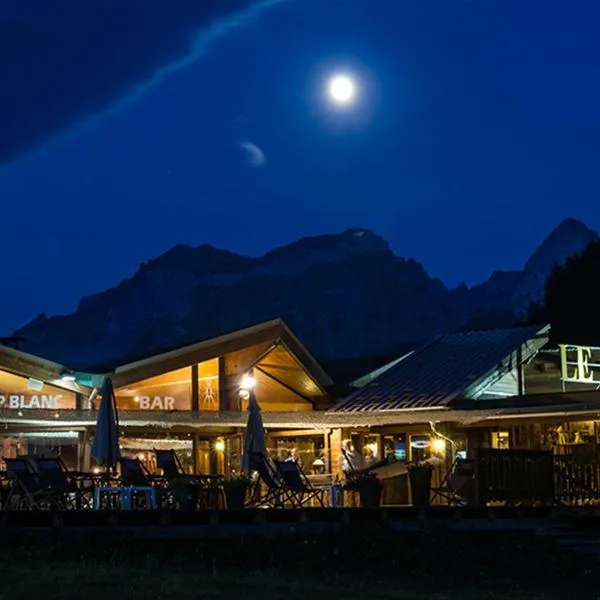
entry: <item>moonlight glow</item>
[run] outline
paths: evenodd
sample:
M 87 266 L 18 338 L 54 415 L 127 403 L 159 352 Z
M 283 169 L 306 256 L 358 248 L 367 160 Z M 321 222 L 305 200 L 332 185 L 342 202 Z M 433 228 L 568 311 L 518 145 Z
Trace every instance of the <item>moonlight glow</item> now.
M 339 104 L 344 105 L 352 103 L 356 95 L 356 85 L 354 81 L 351 77 L 344 75 L 338 75 L 331 78 L 328 88 L 330 98 L 336 103 Z

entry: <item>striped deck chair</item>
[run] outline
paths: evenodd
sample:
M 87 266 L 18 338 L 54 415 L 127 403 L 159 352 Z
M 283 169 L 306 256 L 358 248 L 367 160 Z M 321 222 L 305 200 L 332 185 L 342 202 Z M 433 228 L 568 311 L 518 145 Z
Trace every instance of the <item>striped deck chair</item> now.
M 74 474 L 70 473 L 61 457 L 57 456 L 51 457 L 36 457 L 31 458 L 37 468 L 37 470 L 48 482 L 51 488 L 61 499 L 61 503 L 64 508 L 82 509 L 91 507 L 93 490 L 93 483 L 90 479 L 86 480 L 82 478 L 77 479 Z
M 433 494 L 432 498 L 432 502 L 439 497 L 444 499 L 448 505 L 454 506 L 458 506 L 466 504 L 466 495 L 468 484 L 474 479 L 475 464 L 473 459 L 456 458 L 454 464 L 449 472 L 438 487 L 432 489 Z
M 17 458 L 3 458 L 7 468 L 7 475 L 12 485 L 6 500 L 6 508 L 21 508 L 33 510 L 61 508 L 60 495 L 54 490 L 47 479 L 36 470 L 28 458 L 24 457 Z
M 290 493 L 291 502 L 296 509 L 304 506 L 315 499 L 320 507 L 324 507 L 324 490 L 320 489 L 314 487 L 300 466 L 296 461 L 275 461 L 275 466 L 285 486 Z
M 266 506 L 274 508 L 284 508 L 286 504 L 294 506 L 293 498 L 293 494 L 286 484 L 275 464 L 270 458 L 260 453 L 249 453 L 249 462 L 250 472 L 254 471 L 258 473 L 259 478 L 254 488 L 251 492 L 247 507 L 262 507 Z M 261 481 L 265 486 L 267 491 L 263 492 L 260 487 Z
M 222 487 L 222 476 L 198 475 L 191 475 L 186 473 L 175 451 L 171 449 L 164 450 L 154 449 L 157 465 L 163 472 L 166 485 L 171 491 L 180 508 L 189 509 L 202 508 L 200 509 L 217 508 L 224 506 L 224 499 Z

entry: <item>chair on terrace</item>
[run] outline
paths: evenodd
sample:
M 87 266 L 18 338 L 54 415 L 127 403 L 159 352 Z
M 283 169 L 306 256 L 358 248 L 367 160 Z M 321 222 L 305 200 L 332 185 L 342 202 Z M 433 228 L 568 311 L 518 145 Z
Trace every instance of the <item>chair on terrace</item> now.
M 298 463 L 294 461 L 275 461 L 275 466 L 285 486 L 290 493 L 290 499 L 292 504 L 295 508 L 299 508 L 314 500 L 315 500 L 320 507 L 324 507 L 324 489 L 319 489 L 314 487 Z
M 171 495 L 165 478 L 157 477 L 153 476 L 139 459 L 135 458 L 120 458 L 119 462 L 121 469 L 121 481 L 126 485 L 136 488 L 153 488 L 155 491 L 158 505 L 168 504 L 171 499 Z
M 56 492 L 48 480 L 36 470 L 28 458 L 24 457 L 14 458 L 3 458 L 7 468 L 7 476 L 10 482 L 10 488 L 5 501 L 5 509 L 27 509 L 34 510 L 63 508 L 61 495 Z
M 196 475 L 191 475 L 185 472 L 181 463 L 175 451 L 171 449 L 167 450 L 155 450 L 154 451 L 156 457 L 157 465 L 162 471 L 168 486 L 180 507 L 189 509 L 200 508 L 218 508 L 224 505 L 223 494 L 221 486 L 222 476 Z
M 37 469 L 37 472 L 43 476 L 48 483 L 50 487 L 60 498 L 64 508 L 82 509 L 91 507 L 94 485 L 93 480 L 69 472 L 61 457 L 57 456 L 53 457 L 40 457 L 37 456 L 29 458 Z
M 456 458 L 452 467 L 442 481 L 439 487 L 431 489 L 433 493 L 432 502 L 439 497 L 445 499 L 449 506 L 458 506 L 466 504 L 466 489 L 471 481 L 474 479 L 475 463 L 473 459 Z
M 274 462 L 266 456 L 260 453 L 251 453 L 249 455 L 249 470 L 258 473 L 259 478 L 254 485 L 254 489 L 247 506 L 252 507 L 260 507 L 283 508 L 287 505 L 295 506 L 294 501 L 294 494 L 288 487 L 283 477 Z M 265 485 L 266 491 L 261 490 L 260 484 L 261 482 Z

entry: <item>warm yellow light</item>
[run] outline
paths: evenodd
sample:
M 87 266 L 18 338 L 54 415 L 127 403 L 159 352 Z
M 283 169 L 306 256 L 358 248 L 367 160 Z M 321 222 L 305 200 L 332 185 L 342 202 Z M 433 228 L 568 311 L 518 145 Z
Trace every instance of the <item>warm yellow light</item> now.
M 250 390 L 254 388 L 256 384 L 256 379 L 251 375 L 246 373 L 242 377 L 240 384 L 241 389 L 244 390 Z
M 225 444 L 224 440 L 220 439 L 215 442 L 214 447 L 217 452 L 223 452 L 225 449 Z
M 435 438 L 432 442 L 432 446 L 433 450 L 439 453 L 444 451 L 446 447 L 446 441 L 441 438 Z

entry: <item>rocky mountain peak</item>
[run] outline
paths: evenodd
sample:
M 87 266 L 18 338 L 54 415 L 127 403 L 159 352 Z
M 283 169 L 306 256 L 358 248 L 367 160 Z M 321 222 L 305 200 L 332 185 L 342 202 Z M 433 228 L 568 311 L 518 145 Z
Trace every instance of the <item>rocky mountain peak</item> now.
M 538 248 L 531 256 L 525 266 L 524 272 L 540 271 L 549 272 L 556 263 L 562 263 L 566 258 L 582 251 L 593 241 L 598 239 L 598 234 L 589 228 L 581 221 L 571 218 L 567 218 L 560 223 L 544 240 Z
M 59 317 L 39 317 L 14 334 L 26 338 L 25 350 L 75 367 L 124 362 L 129 356 L 149 355 L 166 348 L 208 338 L 278 317 L 282 317 L 319 360 L 385 355 L 401 344 L 426 339 L 469 324 L 509 326 L 516 319 L 522 318 L 531 302 L 543 298 L 544 285 L 554 265 L 583 250 L 598 235 L 575 219 L 566 219 L 546 238 L 521 271 L 494 272 L 486 282 L 472 287 L 462 284 L 450 291 L 440 280 L 432 279 L 418 261 L 396 257 L 385 240 L 367 229 L 351 229 L 335 234 L 307 237 L 268 252 L 258 258 L 243 256 L 205 244 L 199 246 L 179 245 L 142 265 L 136 274 L 111 289 L 84 298 L 75 313 Z

